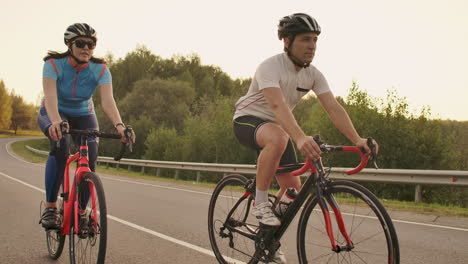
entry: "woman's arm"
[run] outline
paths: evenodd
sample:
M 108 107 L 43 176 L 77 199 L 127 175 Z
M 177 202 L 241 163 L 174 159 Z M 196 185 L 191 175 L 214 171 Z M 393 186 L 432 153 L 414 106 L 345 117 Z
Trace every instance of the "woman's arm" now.
M 58 109 L 57 89 L 56 80 L 49 78 L 43 78 L 44 103 L 48 116 L 52 124 L 48 129 L 49 135 L 55 141 L 59 140 L 62 136 L 60 125 L 62 121 Z
M 121 117 L 115 102 L 113 95 L 113 89 L 112 84 L 104 84 L 100 86 L 99 87 L 101 99 L 101 105 L 104 112 L 107 116 L 114 126 L 116 126 L 116 124 L 122 123 Z
M 112 84 L 108 83 L 109 84 L 104 84 L 99 87 L 100 92 L 102 109 L 114 126 L 120 135 L 122 135 L 123 139 L 125 138 L 124 133 L 126 127 L 123 123 L 118 109 L 115 102 L 113 95 L 113 89 Z M 135 142 L 135 135 L 132 130 L 132 141 Z

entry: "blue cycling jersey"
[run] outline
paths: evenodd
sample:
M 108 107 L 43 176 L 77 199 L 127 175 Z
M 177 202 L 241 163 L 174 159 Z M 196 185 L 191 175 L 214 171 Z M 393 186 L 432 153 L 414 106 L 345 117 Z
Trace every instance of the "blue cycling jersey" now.
M 78 67 L 73 67 L 71 63 L 71 57 L 67 57 L 60 59 L 49 59 L 44 63 L 43 72 L 43 78 L 50 78 L 56 80 L 57 88 L 58 110 L 63 113 L 69 116 L 82 116 L 94 114 L 94 107 L 92 99 L 92 95 L 97 87 L 104 84 L 112 83 L 111 73 L 105 64 L 100 64 L 92 62 L 91 61 Z M 44 107 L 44 101 L 41 106 Z

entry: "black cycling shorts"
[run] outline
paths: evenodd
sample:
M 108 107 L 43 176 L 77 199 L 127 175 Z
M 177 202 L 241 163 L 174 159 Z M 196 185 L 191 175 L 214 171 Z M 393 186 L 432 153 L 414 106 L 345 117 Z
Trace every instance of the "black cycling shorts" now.
M 240 143 L 248 147 L 257 151 L 257 155 L 261 152 L 261 147 L 257 144 L 256 139 L 256 134 L 259 127 L 267 123 L 273 121 L 265 120 L 251 115 L 247 115 L 236 118 L 233 122 L 233 130 L 236 137 Z M 281 158 L 279 165 L 296 164 L 297 162 L 297 158 L 293 142 L 289 139 L 287 146 Z

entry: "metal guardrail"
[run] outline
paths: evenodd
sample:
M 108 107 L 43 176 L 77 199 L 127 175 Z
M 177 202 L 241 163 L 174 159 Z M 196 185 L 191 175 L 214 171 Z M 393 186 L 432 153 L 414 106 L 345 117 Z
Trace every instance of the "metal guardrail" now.
M 409 184 L 415 185 L 415 202 L 422 202 L 422 185 L 464 186 L 468 186 L 468 171 L 442 170 L 421 170 L 399 169 L 363 169 L 360 173 L 353 175 L 347 175 L 346 172 L 350 168 L 333 168 L 330 174 L 331 179 L 343 179 L 355 181 L 360 181 L 386 183 Z M 159 176 L 160 169 L 175 169 L 175 178 L 178 178 L 178 172 L 181 170 L 188 170 L 197 171 L 197 183 L 201 177 L 200 171 L 208 172 L 233 173 L 254 175 L 256 172 L 256 165 L 230 164 L 202 163 L 186 162 L 160 161 L 133 159 L 123 159 L 116 161 L 110 157 L 97 157 L 97 163 L 116 164 L 117 168 L 121 165 L 141 167 L 143 172 L 146 167 L 157 168 L 157 176 Z M 47 151 L 37 150 L 29 146 L 25 146 L 31 151 L 42 155 L 48 155 Z
M 337 167 L 332 169 L 330 176 L 333 179 L 344 179 L 348 180 L 387 183 L 411 184 L 418 185 L 429 185 L 462 186 L 468 186 L 468 171 L 442 170 L 421 170 L 399 169 L 363 169 L 360 173 L 353 175 L 346 175 L 346 171 L 350 168 L 339 168 Z M 124 159 L 117 161 L 110 157 L 100 157 L 96 160 L 100 163 L 114 164 L 140 167 L 161 168 L 166 169 L 199 171 L 207 172 L 234 173 L 254 175 L 256 172 L 256 165 L 232 164 L 200 163 L 188 162 L 160 161 L 133 159 Z M 29 146 L 25 146 L 30 150 L 38 154 L 47 155 L 47 151 L 37 150 Z

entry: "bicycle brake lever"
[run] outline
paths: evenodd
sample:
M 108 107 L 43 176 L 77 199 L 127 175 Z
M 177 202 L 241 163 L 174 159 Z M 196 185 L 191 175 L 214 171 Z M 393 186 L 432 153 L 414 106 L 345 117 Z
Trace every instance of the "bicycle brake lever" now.
M 126 137 L 128 141 L 128 147 L 130 152 L 133 152 L 133 148 L 132 135 L 132 130 L 133 130 L 131 126 L 127 126 L 127 127 L 124 132 Z
M 60 129 L 62 134 L 63 137 L 66 131 L 68 126 L 68 122 L 65 120 L 63 120 L 60 125 Z M 58 139 L 60 140 L 55 141 L 55 144 L 54 149 L 49 152 L 50 155 L 55 155 L 55 154 L 60 147 L 60 141 L 62 140 Z
M 367 144 L 369 147 L 371 151 L 370 159 L 373 161 L 373 164 L 376 169 L 380 169 L 379 168 L 377 164 L 377 154 L 375 152 L 375 146 L 374 141 L 372 137 L 368 137 L 367 140 Z

